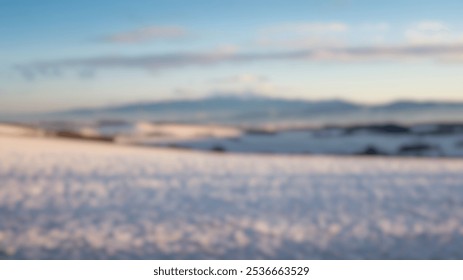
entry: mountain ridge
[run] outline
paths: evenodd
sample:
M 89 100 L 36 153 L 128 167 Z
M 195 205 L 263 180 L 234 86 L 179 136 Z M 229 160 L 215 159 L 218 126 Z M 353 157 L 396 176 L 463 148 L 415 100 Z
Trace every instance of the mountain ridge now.
M 381 104 L 370 105 L 357 103 L 341 99 L 312 100 L 296 99 L 288 99 L 253 95 L 247 96 L 216 95 L 195 99 L 186 99 L 138 102 L 95 108 L 83 108 L 49 113 L 49 116 L 93 117 L 97 118 L 108 117 L 115 118 L 120 117 L 134 119 L 142 119 L 162 121 L 201 122 L 216 122 L 220 123 L 235 122 L 242 122 L 303 121 L 328 118 L 333 120 L 351 117 L 355 119 L 367 119 L 371 116 L 377 117 L 382 116 L 386 121 L 398 117 L 394 115 L 405 115 L 409 114 L 412 119 L 417 114 L 429 118 L 431 114 L 446 115 L 456 113 L 456 119 L 463 119 L 463 102 L 433 101 L 420 101 L 402 100 Z M 408 119 L 408 115 L 402 118 Z

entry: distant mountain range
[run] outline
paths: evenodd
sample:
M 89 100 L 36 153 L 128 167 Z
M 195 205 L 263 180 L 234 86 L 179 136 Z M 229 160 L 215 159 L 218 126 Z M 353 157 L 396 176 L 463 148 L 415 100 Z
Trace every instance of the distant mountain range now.
M 233 124 L 238 123 L 296 123 L 300 124 L 321 123 L 333 123 L 337 124 L 350 123 L 382 122 L 387 121 L 402 122 L 463 121 L 463 103 L 400 101 L 382 105 L 366 105 L 353 103 L 341 100 L 326 100 L 316 101 L 283 99 L 258 96 L 243 97 L 231 96 L 213 96 L 200 99 L 164 101 L 134 103 L 130 104 L 97 108 L 79 109 L 48 114 L 47 117 L 90 119 L 109 119 L 144 120 L 178 122 L 221 123 Z

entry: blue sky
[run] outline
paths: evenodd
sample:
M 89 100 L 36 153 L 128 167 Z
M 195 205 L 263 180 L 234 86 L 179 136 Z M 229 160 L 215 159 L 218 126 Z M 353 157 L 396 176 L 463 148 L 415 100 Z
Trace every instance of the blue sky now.
M 399 99 L 463 101 L 461 77 L 463 73 L 463 21 L 461 17 L 463 1 L 369 1 L 339 0 L 327 1 L 271 0 L 197 1 L 193 0 L 145 1 L 87 1 L 48 1 L 0 0 L 0 111 L 10 113 L 56 110 L 76 107 L 99 106 L 138 101 L 198 97 L 220 93 L 243 95 L 253 93 L 286 98 L 325 99 L 338 98 L 367 103 L 380 103 Z

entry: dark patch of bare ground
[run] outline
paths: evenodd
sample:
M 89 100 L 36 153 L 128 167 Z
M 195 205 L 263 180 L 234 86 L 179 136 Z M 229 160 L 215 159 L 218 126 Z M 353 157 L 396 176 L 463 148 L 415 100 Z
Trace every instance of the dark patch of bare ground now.
M 105 136 L 89 136 L 70 131 L 60 131 L 56 132 L 50 134 L 56 137 L 72 139 L 81 140 L 91 141 L 110 142 L 114 142 L 114 138 L 113 137 Z

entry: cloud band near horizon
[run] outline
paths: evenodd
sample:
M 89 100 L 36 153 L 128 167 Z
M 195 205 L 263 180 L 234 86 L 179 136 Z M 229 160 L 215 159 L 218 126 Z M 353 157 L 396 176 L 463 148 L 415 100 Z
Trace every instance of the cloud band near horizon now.
M 374 46 L 360 47 L 304 49 L 274 52 L 252 52 L 218 51 L 195 53 L 150 54 L 135 56 L 118 55 L 112 56 L 99 56 L 93 57 L 36 62 L 13 66 L 26 77 L 55 74 L 68 70 L 78 70 L 95 71 L 109 69 L 129 69 L 155 71 L 187 67 L 194 67 L 209 66 L 227 63 L 250 63 L 260 61 L 288 61 L 301 60 L 309 62 L 322 61 L 347 62 L 376 61 L 398 61 L 412 59 L 435 59 L 441 62 L 463 61 L 463 44 L 427 44 L 421 45 Z

